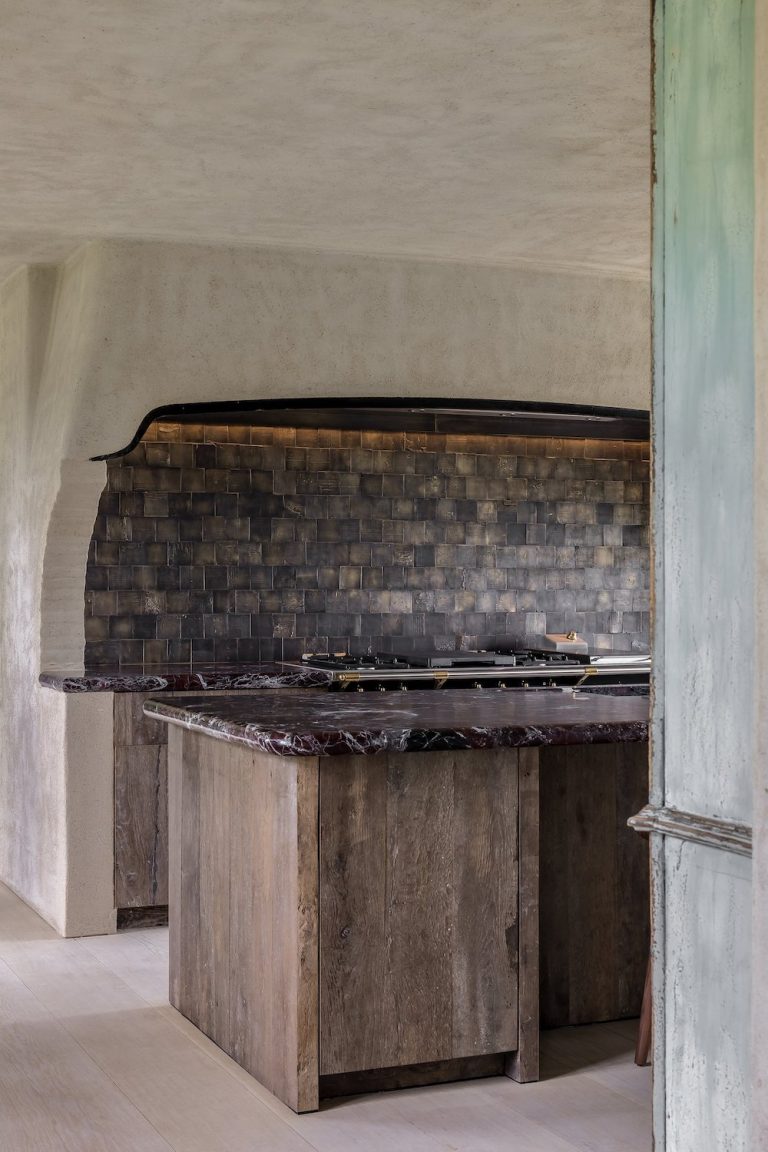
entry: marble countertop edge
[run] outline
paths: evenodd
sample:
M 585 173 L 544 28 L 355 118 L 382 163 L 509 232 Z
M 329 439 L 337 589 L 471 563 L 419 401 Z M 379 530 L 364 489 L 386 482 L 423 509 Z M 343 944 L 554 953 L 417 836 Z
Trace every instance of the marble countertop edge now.
M 330 674 L 323 670 L 304 668 L 297 664 L 270 662 L 250 665 L 167 665 L 113 668 L 97 668 L 81 671 L 66 669 L 49 669 L 40 673 L 38 680 L 41 685 L 58 692 L 69 693 L 112 692 L 117 693 L 146 692 L 269 689 L 301 687 L 322 687 L 330 684 Z
M 386 752 L 440 751 L 632 742 L 648 740 L 647 701 L 640 698 L 550 697 L 547 701 L 534 692 L 515 694 L 468 690 L 451 694 L 415 693 L 405 703 L 394 695 L 383 699 L 323 697 L 321 702 L 314 693 L 268 693 L 250 697 L 223 697 L 185 701 L 148 700 L 144 712 L 156 720 L 279 756 L 373 755 Z M 478 722 L 466 722 L 473 711 Z

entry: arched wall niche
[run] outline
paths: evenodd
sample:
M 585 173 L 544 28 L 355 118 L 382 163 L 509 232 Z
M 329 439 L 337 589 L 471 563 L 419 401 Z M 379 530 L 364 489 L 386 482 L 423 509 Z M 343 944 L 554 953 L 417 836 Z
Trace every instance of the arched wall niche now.
M 83 245 L 64 264 L 22 271 L 0 293 L 0 385 L 4 419 L 0 426 L 0 480 L 13 497 L 0 516 L 0 559 L 3 569 L 0 705 L 6 737 L 0 756 L 0 877 L 66 935 L 110 930 L 111 910 L 110 783 L 105 774 L 111 747 L 109 699 L 60 695 L 38 685 L 39 672 L 52 663 L 81 666 L 84 646 L 83 593 L 87 550 L 104 484 L 105 464 L 93 460 L 129 445 L 146 414 L 169 405 L 292 399 L 313 402 L 361 397 L 550 403 L 646 410 L 650 402 L 648 277 L 521 265 L 498 266 L 288 250 L 101 241 Z
M 71 398 L 63 431 L 59 429 L 60 483 L 49 517 L 40 604 L 42 663 L 81 662 L 84 644 L 82 609 L 84 554 L 76 561 L 79 543 L 89 541 L 101 491 L 95 461 L 126 449 L 151 414 L 177 406 L 248 404 L 347 404 L 360 398 L 416 404 L 455 401 L 474 408 L 497 402 L 539 407 L 622 410 L 637 417 L 650 407 L 647 278 L 543 269 L 531 265 L 499 266 L 271 249 L 237 249 L 161 243 L 95 242 L 85 246 L 59 272 L 58 299 L 76 301 L 78 332 L 60 332 L 64 314 L 53 310 L 51 340 L 67 346 L 66 362 L 47 364 L 49 386 L 65 387 Z M 71 558 L 67 577 L 63 570 L 65 553 Z

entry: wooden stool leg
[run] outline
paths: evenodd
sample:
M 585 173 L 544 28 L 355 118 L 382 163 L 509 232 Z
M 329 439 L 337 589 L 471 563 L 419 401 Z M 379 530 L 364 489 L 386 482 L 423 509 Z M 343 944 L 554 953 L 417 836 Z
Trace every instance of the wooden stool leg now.
M 646 974 L 635 1056 L 635 1064 L 642 1067 L 648 1065 L 652 1033 L 652 977 L 651 960 L 649 956 Z

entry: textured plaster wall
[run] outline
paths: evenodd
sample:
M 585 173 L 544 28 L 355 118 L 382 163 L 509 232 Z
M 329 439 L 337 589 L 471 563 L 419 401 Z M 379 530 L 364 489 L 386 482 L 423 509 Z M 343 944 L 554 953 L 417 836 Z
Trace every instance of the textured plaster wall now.
M 163 404 L 292 397 L 421 396 L 539 400 L 646 408 L 649 404 L 649 297 L 645 279 L 534 271 L 521 265 L 507 267 L 279 250 L 111 242 L 86 245 L 76 260 L 78 302 L 76 360 L 65 367 L 76 388 L 64 439 L 63 457 L 80 461 L 125 447 L 147 412 Z M 82 656 L 83 632 L 74 626 L 75 599 L 60 597 L 45 622 L 44 635 L 57 638 L 47 659 L 72 663 Z M 50 528 L 58 540 L 91 530 L 97 509 L 96 499 L 91 511 L 62 527 L 58 509 Z M 63 514 L 81 494 L 63 487 L 58 506 Z
M 51 328 L 59 308 L 67 314 L 67 300 L 56 269 L 21 270 L 0 290 L 0 488 L 0 712 L 0 877 L 61 931 L 109 929 L 111 909 L 105 909 L 105 885 L 110 878 L 111 844 L 106 852 L 103 838 L 112 836 L 110 804 L 105 805 L 103 764 L 98 761 L 105 748 L 104 705 L 101 701 L 88 720 L 88 740 L 76 738 L 84 732 L 79 706 L 36 685 L 41 659 L 41 591 L 49 520 L 61 485 L 63 440 L 73 396 L 65 387 L 56 387 L 50 377 Z M 85 469 L 94 479 L 92 498 L 98 499 L 104 466 L 85 464 Z M 82 554 L 73 566 L 77 573 L 66 592 L 84 577 Z M 79 841 L 71 835 L 77 827 L 85 836 Z M 77 268 L 71 268 L 72 284 L 77 280 Z M 59 579 L 67 582 L 65 566 Z
M 753 351 L 753 143 L 752 139 L 753 5 L 743 0 L 711 0 L 694 6 L 686 0 L 666 0 L 656 8 L 658 138 L 654 284 L 656 477 L 654 518 L 659 581 L 657 586 L 656 689 L 653 768 L 654 800 L 698 814 L 750 823 L 752 814 L 754 643 L 754 541 L 749 521 L 753 495 L 755 393 Z M 653 853 L 663 858 L 663 875 L 656 877 L 657 964 L 653 988 L 664 1005 L 656 1038 L 656 1147 L 671 1152 L 748 1152 L 751 1147 L 749 1121 L 750 952 L 750 862 L 729 852 L 668 842 Z
M 42 665 L 79 665 L 83 651 L 83 589 L 87 550 L 106 470 L 88 457 L 124 447 L 147 412 L 164 403 L 306 396 L 411 395 L 537 399 L 641 407 L 648 406 L 647 287 L 643 280 L 429 261 L 180 245 L 106 242 L 86 245 L 62 266 L 19 271 L 0 294 L 1 505 L 0 514 L 0 704 L 4 739 L 0 745 L 0 876 L 66 934 L 106 931 L 112 926 L 109 697 L 78 703 L 36 686 Z
M 59 259 L 63 246 L 94 237 L 161 238 L 181 243 L 267 244 L 508 262 L 516 258 L 553 265 L 630 266 L 645 273 L 648 265 L 648 11 L 635 0 L 486 0 L 482 4 L 426 0 L 277 2 L 273 0 L 175 0 L 116 3 L 70 0 L 65 4 L 4 0 L 2 10 L 4 58 L 0 78 L 0 139 L 7 150 L 0 189 L 0 278 L 21 262 Z
M 67 447 L 69 457 L 87 456 L 123 448 L 148 410 L 161 403 L 299 396 L 419 395 L 567 401 L 645 408 L 649 406 L 648 287 L 645 278 L 535 271 L 521 265 L 508 267 L 280 250 L 234 249 L 172 244 L 105 243 L 90 246 L 86 256 L 90 293 L 80 371 L 83 396 Z

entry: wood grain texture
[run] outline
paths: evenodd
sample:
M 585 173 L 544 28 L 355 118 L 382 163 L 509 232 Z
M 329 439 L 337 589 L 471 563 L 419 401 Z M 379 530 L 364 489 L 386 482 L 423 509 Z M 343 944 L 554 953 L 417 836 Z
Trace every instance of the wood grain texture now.
M 117 930 L 138 929 L 153 927 L 164 926 L 168 925 L 168 905 L 154 905 L 156 906 L 119 909 L 117 913 Z
M 616 848 L 616 932 L 615 941 L 617 964 L 616 970 L 619 1018 L 633 1017 L 641 1012 L 651 942 L 650 909 L 650 864 L 648 842 L 628 826 L 626 812 L 631 811 L 639 796 L 647 798 L 649 767 L 648 748 L 644 746 L 628 754 L 626 748 L 615 746 L 614 757 L 616 788 L 613 837 Z M 640 898 L 644 902 L 638 910 L 637 902 Z
M 118 908 L 148 907 L 168 904 L 167 871 L 167 748 L 162 744 L 115 748 L 115 901 Z
M 385 930 L 381 942 L 385 949 L 385 1027 L 379 1038 L 382 1056 L 374 1066 L 415 1063 L 452 1058 L 452 892 L 452 771 L 442 755 L 426 755 L 414 764 L 407 755 L 388 758 L 386 798 L 386 868 L 387 890 Z M 329 1023 L 322 1014 L 323 1033 Z M 364 1019 L 364 1003 L 357 1005 Z
M 648 795 L 648 745 L 619 744 L 540 749 L 541 767 L 541 1023 L 545 1028 L 638 1016 L 650 944 L 648 851 L 646 843 L 626 826 L 627 819 L 641 808 Z
M 497 750 L 478 753 L 460 752 L 341 758 L 323 762 L 320 780 L 320 924 L 321 1074 L 328 1075 L 507 1051 L 517 1046 L 517 751 Z
M 181 1002 L 181 958 L 180 954 L 181 936 L 182 865 L 182 809 L 184 801 L 184 775 L 182 767 L 183 743 L 183 730 L 169 726 L 168 737 L 168 796 L 169 922 L 169 1002 L 178 1009 Z
M 167 754 L 167 726 L 142 715 L 145 694 L 116 694 L 114 700 L 115 905 L 119 909 L 168 905 Z
M 117 909 L 149 908 L 168 905 L 167 745 L 169 725 L 143 714 L 144 702 L 159 693 L 114 693 L 113 719 L 114 732 L 115 860 L 115 905 Z M 215 690 L 208 695 L 248 695 L 250 690 L 226 692 Z M 165 697 L 177 699 L 194 693 L 162 693 Z
M 465 1057 L 504 1050 L 518 1028 L 518 981 L 506 978 L 519 970 L 518 827 L 517 763 L 520 754 L 511 750 L 490 754 L 453 753 L 453 931 L 452 956 L 453 1014 L 453 1057 Z M 520 972 L 520 986 L 525 978 Z
M 144 702 L 151 697 L 153 693 L 114 693 L 114 744 L 120 747 L 149 745 L 167 745 L 167 726 L 144 714 L 143 709 Z
M 552 1019 L 568 1023 L 570 1017 L 569 912 L 570 877 L 565 864 L 568 859 L 569 830 L 567 748 L 549 748 L 544 759 L 543 771 L 547 774 L 540 780 L 541 840 L 540 851 L 540 1001 L 540 1018 L 545 1028 Z
M 172 737 L 171 825 L 182 846 L 179 860 L 174 852 L 173 891 L 179 902 L 178 916 L 172 905 L 171 928 L 172 1004 L 294 1111 L 312 1110 L 318 1107 L 317 894 L 317 760 L 273 757 L 188 732 Z
M 621 910 L 616 871 L 615 816 L 617 786 L 614 747 L 606 745 L 590 756 L 580 750 L 567 758 L 568 787 L 567 792 L 568 832 L 566 866 L 569 879 L 569 907 L 570 1023 L 618 1018 L 618 957 L 616 936 Z
M 539 750 L 532 748 L 519 751 L 518 821 L 519 833 L 519 931 L 518 946 L 520 979 L 519 984 L 519 1019 L 517 1050 L 508 1058 L 505 1072 L 510 1078 L 522 1083 L 539 1080 L 539 1037 L 540 991 L 539 961 L 540 839 Z
M 323 764 L 320 781 L 320 820 L 321 1056 L 321 1073 L 380 1067 L 381 1038 L 386 1028 L 387 1005 L 385 999 L 387 952 L 382 938 L 386 922 L 387 782 L 387 757 L 345 757 L 337 763 Z M 364 1015 L 355 1010 L 360 1003 L 367 1005 Z

